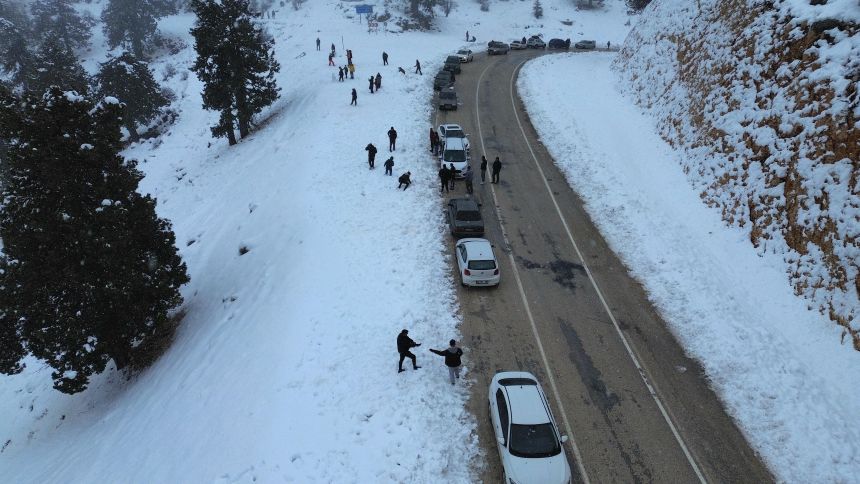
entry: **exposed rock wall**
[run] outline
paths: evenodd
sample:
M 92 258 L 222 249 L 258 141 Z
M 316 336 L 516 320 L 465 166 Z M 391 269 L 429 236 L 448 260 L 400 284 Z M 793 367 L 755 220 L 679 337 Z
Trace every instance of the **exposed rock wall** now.
M 788 280 L 797 294 L 845 328 L 844 339 L 860 350 L 860 249 L 858 245 L 860 219 L 860 4 L 857 0 L 654 0 L 644 12 L 613 66 L 622 78 L 622 89 L 656 117 L 663 138 L 687 153 L 683 167 L 705 202 L 721 212 L 727 223 L 743 228 L 758 251 L 782 254 Z

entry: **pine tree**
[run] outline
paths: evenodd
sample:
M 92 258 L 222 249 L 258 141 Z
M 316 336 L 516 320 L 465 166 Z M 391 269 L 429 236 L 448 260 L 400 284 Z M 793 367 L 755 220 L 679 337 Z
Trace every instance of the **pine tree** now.
M 36 35 L 42 38 L 52 38 L 72 48 L 82 48 L 86 46 L 91 36 L 91 24 L 82 18 L 72 6 L 70 0 L 36 0 L 31 7 L 31 12 L 33 16 L 33 30 Z
M 533 14 L 536 19 L 539 19 L 543 17 L 543 9 L 540 0 L 535 0 L 533 7 Z
M 0 0 L 0 52 L 4 53 L 0 58 L 0 67 L 8 73 L 17 84 L 26 76 L 32 66 L 33 56 L 29 48 L 29 39 L 31 32 L 31 25 L 29 17 L 20 4 L 11 2 L 7 0 Z
M 204 83 L 203 108 L 222 112 L 218 124 L 211 128 L 214 137 L 227 137 L 230 145 L 236 144 L 234 129 L 238 128 L 242 138 L 250 133 L 254 116 L 277 99 L 279 90 L 273 76 L 281 68 L 271 52 L 275 40 L 265 36 L 261 29 L 254 24 L 247 0 L 192 0 L 192 8 L 197 15 L 197 22 L 191 32 L 195 39 L 195 46 L 198 56 L 192 69 Z
M 123 124 L 129 132 L 131 141 L 136 141 L 139 137 L 136 129 L 138 124 L 145 124 L 151 121 L 162 107 L 167 105 L 168 101 L 161 91 L 146 63 L 142 62 L 129 52 L 125 52 L 119 56 L 112 58 L 102 64 L 99 72 L 96 76 L 97 89 L 100 97 L 116 97 L 123 105 Z
M 33 59 L 32 68 L 25 72 L 26 76 L 23 80 L 23 84 L 26 89 L 39 93 L 54 85 L 65 91 L 74 91 L 80 93 L 86 93 L 88 89 L 88 77 L 71 48 L 52 38 L 47 38 L 43 41 Z
M 32 95 L 16 108 L 0 109 L 0 138 L 12 141 L 2 167 L 2 190 L 3 210 L 0 216 L 0 237 L 3 241 L 0 281 L 0 351 L 0 373 L 14 373 L 21 370 L 21 358 L 26 352 L 50 364 L 55 388 L 67 394 L 85 390 L 91 375 L 102 372 L 112 360 L 118 369 L 125 369 L 168 321 L 170 310 L 181 304 L 180 286 L 188 281 L 185 266 L 178 255 L 170 223 L 156 216 L 154 199 L 136 192 L 141 176 L 134 161 L 121 158 L 120 103 L 111 97 L 96 105 L 83 97 L 54 87 L 41 96 Z
M 147 44 L 153 39 L 157 30 L 157 21 L 163 16 L 171 13 L 171 3 L 160 0 L 110 0 L 102 13 L 103 28 L 108 45 L 112 48 L 122 45 L 132 51 L 137 57 L 142 58 Z

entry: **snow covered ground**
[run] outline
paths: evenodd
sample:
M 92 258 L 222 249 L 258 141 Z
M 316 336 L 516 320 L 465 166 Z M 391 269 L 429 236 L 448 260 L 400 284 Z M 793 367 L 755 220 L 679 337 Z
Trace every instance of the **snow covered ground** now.
M 759 451 L 777 477 L 787 482 L 860 482 L 860 356 L 849 344 L 837 345 L 839 329 L 795 296 L 786 281 L 781 258 L 774 253 L 759 257 L 741 229 L 725 227 L 717 211 L 706 207 L 683 173 L 679 156 L 657 134 L 652 121 L 620 94 L 610 65 L 615 55 L 596 53 L 543 57 L 525 64 L 518 85 L 533 124 L 573 188 L 582 196 L 593 219 L 614 250 L 646 288 L 651 299 L 689 353 L 702 362 L 713 385 L 755 449 Z M 566 87 L 545 80 L 563 78 L 585 95 L 570 96 Z
M 170 350 L 151 368 L 129 383 L 111 371 L 97 378 L 86 392 L 69 397 L 51 389 L 50 370 L 32 360 L 22 375 L 0 378 L 0 482 L 471 482 L 470 462 L 480 461 L 472 416 L 465 411 L 466 388 L 449 386 L 441 359 L 425 351 L 457 337 L 458 317 L 433 166 L 424 138 L 431 117 L 431 77 L 449 52 L 468 45 L 482 50 L 489 39 L 509 40 L 531 34 L 621 44 L 628 29 L 622 0 L 608 0 L 608 12 L 575 12 L 568 0 L 544 0 L 544 20 L 531 19 L 531 2 L 494 2 L 487 14 L 465 0 L 431 33 L 368 33 L 347 2 L 309 1 L 296 13 L 285 7 L 267 25 L 275 37 L 282 95 L 255 134 L 235 147 L 211 138 L 208 127 L 216 116 L 200 109 L 200 83 L 186 71 L 195 56 L 191 47 L 154 62 L 155 77 L 176 92 L 179 118 L 165 136 L 128 148 L 147 175 L 140 189 L 158 196 L 159 214 L 172 220 L 192 281 L 184 288 L 186 317 Z M 833 345 L 832 327 L 791 296 L 783 277 L 769 259 L 756 257 L 739 233 L 727 228 L 692 194 L 673 154 L 653 133 L 653 126 L 614 91 L 607 54 L 544 57 L 526 67 L 520 86 L 530 99 L 532 119 L 612 244 L 641 280 L 690 352 L 703 360 L 716 387 L 753 442 L 781 478 L 790 481 L 855 481 L 860 474 L 857 355 Z M 423 369 L 396 374 L 395 336 L 403 327 L 422 345 L 417 353 Z M 388 156 L 386 132 L 393 125 L 399 133 L 393 178 L 367 168 L 364 146 L 371 141 L 378 147 L 377 166 Z M 340 84 L 326 63 L 326 48 L 334 41 L 341 66 L 344 47 L 354 50 L 357 79 Z M 188 33 L 194 17 L 184 14 L 162 20 L 161 31 L 192 45 Z M 558 74 L 590 95 L 570 97 L 551 81 Z M 415 183 L 406 191 L 397 190 L 396 176 L 409 170 Z M 383 91 L 370 95 L 366 78 L 381 72 Z M 106 52 L 97 44 L 85 63 L 92 72 Z M 349 90 L 357 88 L 358 107 L 349 107 Z M 421 60 L 425 75 L 411 74 L 416 57 Z M 478 44 L 463 43 L 466 29 L 478 38 Z M 381 51 L 390 53 L 390 66 L 382 66 Z M 314 51 L 314 38 L 322 39 L 323 52 Z M 99 2 L 80 7 L 98 12 Z

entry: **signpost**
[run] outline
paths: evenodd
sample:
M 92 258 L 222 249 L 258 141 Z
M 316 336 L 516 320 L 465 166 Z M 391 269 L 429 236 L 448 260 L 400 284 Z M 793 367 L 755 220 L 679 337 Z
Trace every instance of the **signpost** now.
M 373 13 L 373 5 L 363 4 L 361 5 L 356 5 L 355 8 L 356 13 L 359 15 L 360 23 L 361 21 L 361 14 L 369 15 Z

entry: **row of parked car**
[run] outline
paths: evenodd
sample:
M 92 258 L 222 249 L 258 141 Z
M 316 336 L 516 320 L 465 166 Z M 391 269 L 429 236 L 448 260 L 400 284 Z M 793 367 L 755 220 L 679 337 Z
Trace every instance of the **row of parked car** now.
M 488 42 L 488 55 L 495 55 L 506 54 L 511 50 L 521 50 L 529 48 L 535 49 L 562 50 L 566 50 L 570 49 L 571 43 L 570 39 L 564 39 L 552 38 L 548 43 L 544 42 L 539 35 L 533 35 L 527 39 L 524 37 L 519 40 L 514 40 L 509 43 L 494 41 Z M 580 40 L 574 44 L 574 49 L 585 50 L 592 50 L 596 48 L 596 41 L 592 40 Z

